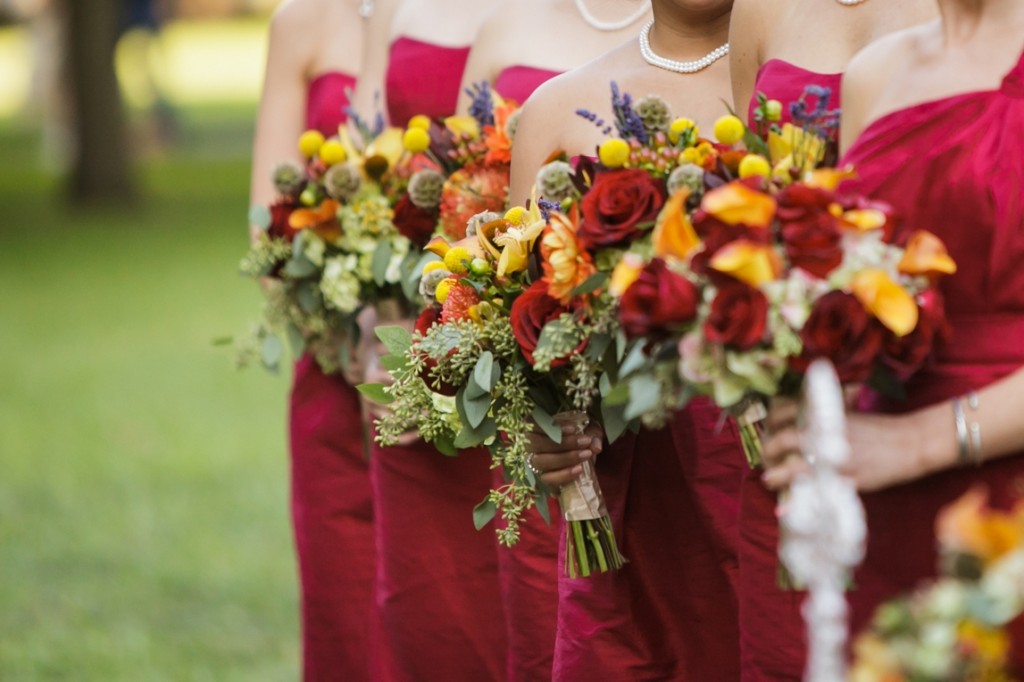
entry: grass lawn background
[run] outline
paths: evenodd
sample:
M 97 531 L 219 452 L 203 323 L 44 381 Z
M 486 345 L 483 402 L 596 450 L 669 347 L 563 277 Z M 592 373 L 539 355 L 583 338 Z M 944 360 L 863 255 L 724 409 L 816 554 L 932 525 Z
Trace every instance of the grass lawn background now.
M 287 377 L 272 378 L 259 370 L 235 371 L 229 350 L 212 346 L 212 338 L 243 331 L 259 312 L 256 285 L 235 274 L 244 246 L 251 103 L 213 108 L 192 105 L 182 109 L 182 145 L 139 169 L 145 200 L 134 208 L 82 212 L 63 205 L 56 180 L 35 169 L 35 131 L 23 121 L 0 120 L 0 417 L 0 679 L 10 682 L 29 680 L 295 680 L 298 676 L 296 584 L 287 511 L 288 474 L 284 430 Z

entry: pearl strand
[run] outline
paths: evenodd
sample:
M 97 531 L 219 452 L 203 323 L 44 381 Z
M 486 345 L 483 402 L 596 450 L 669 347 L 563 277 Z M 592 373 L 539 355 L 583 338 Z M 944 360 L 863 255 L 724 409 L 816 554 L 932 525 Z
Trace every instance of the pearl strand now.
M 695 73 L 705 69 L 729 53 L 729 43 L 727 42 L 698 60 L 690 61 L 679 61 L 668 59 L 656 54 L 650 46 L 649 33 L 654 22 L 653 18 L 643 26 L 638 37 L 641 55 L 646 62 L 653 66 L 677 73 Z
M 596 18 L 585 5 L 584 0 L 575 0 L 575 4 L 579 13 L 586 23 L 597 30 L 607 32 L 619 30 L 633 24 L 650 11 L 649 3 L 645 0 L 641 5 L 636 12 L 620 20 L 614 21 L 603 21 Z

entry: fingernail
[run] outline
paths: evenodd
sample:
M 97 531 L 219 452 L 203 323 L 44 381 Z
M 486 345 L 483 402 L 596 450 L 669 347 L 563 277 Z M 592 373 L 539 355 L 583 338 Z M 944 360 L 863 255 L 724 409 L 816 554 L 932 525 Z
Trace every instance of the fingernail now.
M 574 475 L 578 475 L 583 473 L 583 467 L 580 465 L 576 465 L 571 469 L 570 473 Z
M 589 450 L 584 450 L 579 453 L 579 460 L 590 460 L 593 456 L 593 452 Z
M 568 425 L 563 425 L 561 429 L 563 434 L 571 434 L 575 433 L 576 430 L 574 426 Z
M 576 439 L 576 443 L 577 447 L 582 447 L 580 448 L 588 447 L 591 443 L 592 438 L 585 436 L 581 436 Z

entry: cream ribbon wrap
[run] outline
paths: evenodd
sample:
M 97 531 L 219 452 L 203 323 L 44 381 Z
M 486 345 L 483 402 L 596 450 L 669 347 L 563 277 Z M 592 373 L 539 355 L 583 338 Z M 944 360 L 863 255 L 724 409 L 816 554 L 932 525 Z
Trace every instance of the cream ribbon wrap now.
M 577 480 L 561 487 L 559 494 L 559 501 L 565 521 L 582 521 L 599 519 L 608 515 L 605 503 L 596 479 L 591 461 L 583 461 L 582 466 L 582 474 Z M 589 418 L 586 413 L 579 411 L 570 411 L 557 414 L 554 419 L 558 424 L 575 426 L 574 435 L 581 435 L 589 424 Z

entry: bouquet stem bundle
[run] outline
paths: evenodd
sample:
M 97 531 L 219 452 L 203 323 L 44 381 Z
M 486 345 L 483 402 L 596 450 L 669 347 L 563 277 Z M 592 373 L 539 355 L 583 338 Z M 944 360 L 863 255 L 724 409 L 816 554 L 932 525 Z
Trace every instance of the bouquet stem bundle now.
M 763 400 L 753 399 L 741 405 L 735 416 L 739 429 L 742 446 L 749 466 L 752 470 L 762 465 L 762 442 L 765 430 L 764 420 L 767 416 L 767 408 Z

